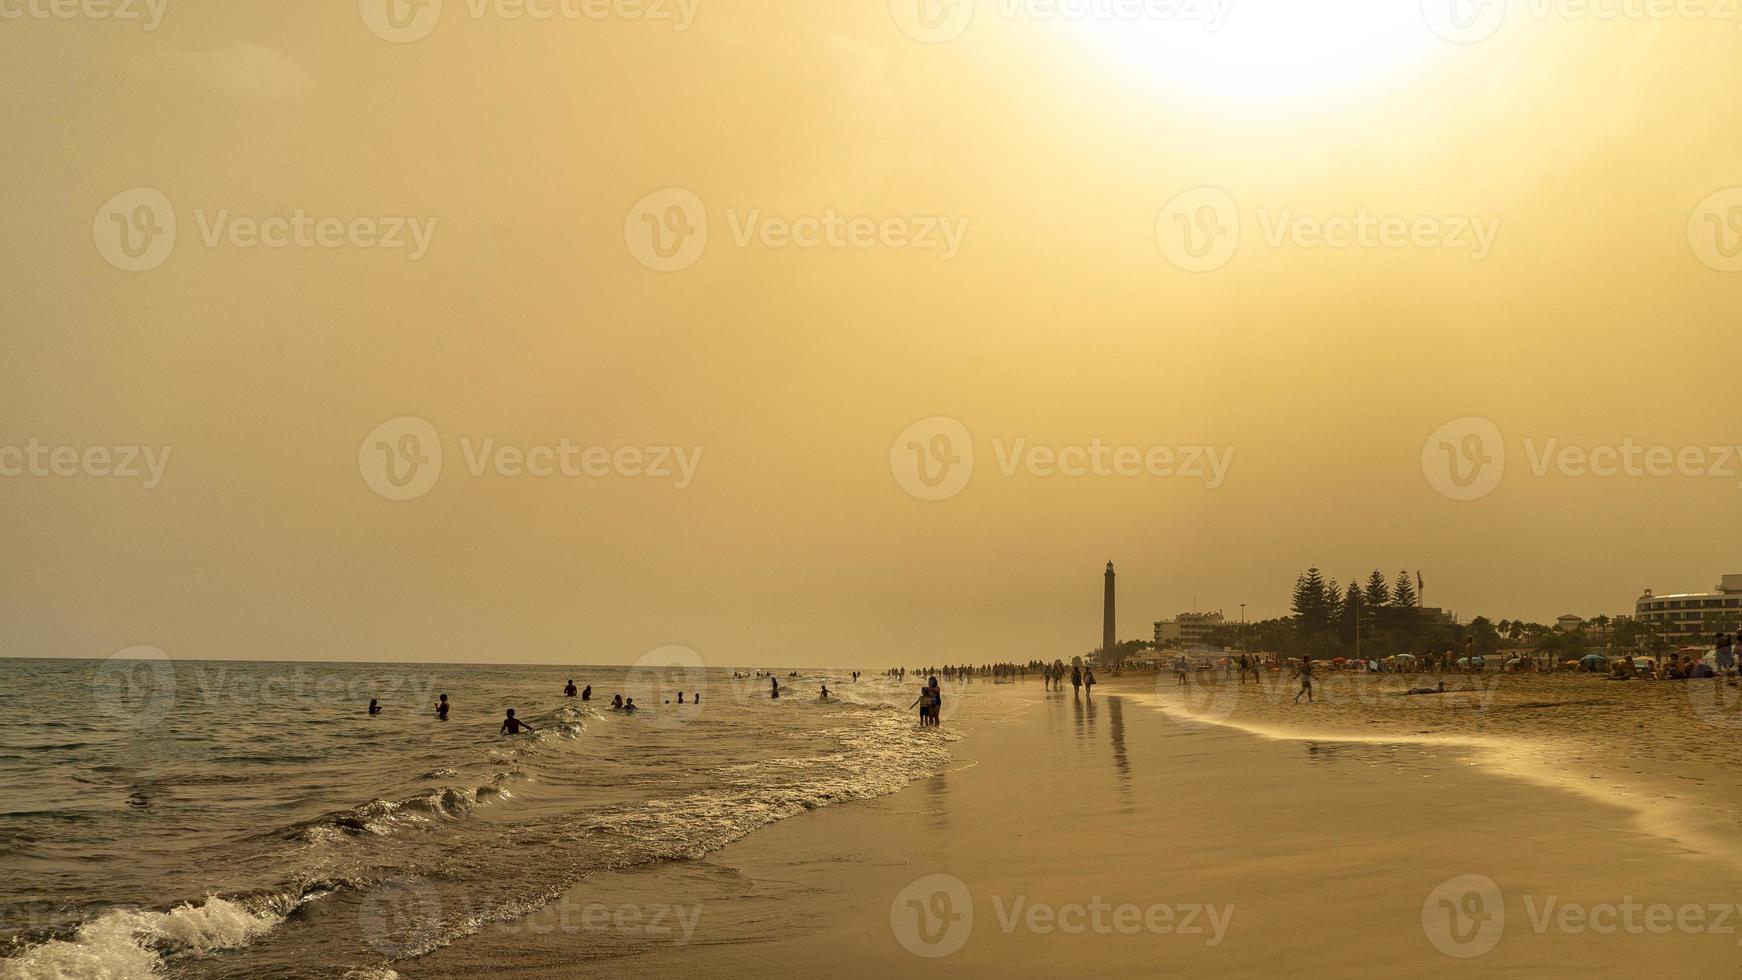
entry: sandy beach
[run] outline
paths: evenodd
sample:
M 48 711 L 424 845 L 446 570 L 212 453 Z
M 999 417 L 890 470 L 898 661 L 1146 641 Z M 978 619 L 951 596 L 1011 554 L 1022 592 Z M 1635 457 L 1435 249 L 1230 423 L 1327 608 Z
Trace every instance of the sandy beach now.
M 1218 725 L 1184 719 L 1178 694 L 1151 675 L 1107 678 L 1091 701 L 1043 691 L 1039 682 L 971 685 L 947 725 L 961 735 L 951 770 L 872 800 L 822 808 L 772 825 L 703 858 L 586 877 L 562 900 L 529 918 L 499 924 L 398 968 L 402 977 L 468 976 L 487 969 L 537 977 L 674 975 L 752 976 L 807 967 L 847 976 L 879 976 L 923 966 L 967 976 L 1036 975 L 1075 970 L 1122 976 L 1215 972 L 1226 975 L 1447 976 L 1478 970 L 1515 976 L 1559 976 L 1581 971 L 1712 977 L 1741 965 L 1742 868 L 1733 851 L 1676 831 L 1679 818 L 1650 819 L 1649 790 L 1565 772 L 1602 787 L 1560 786 L 1538 773 L 1504 771 L 1504 760 L 1456 737 L 1479 727 L 1449 705 L 1356 732 L 1338 722 L 1336 683 L 1320 685 L 1331 700 L 1280 721 L 1287 699 L 1255 686 Z M 1713 782 L 1662 795 L 1664 804 L 1712 803 L 1675 812 L 1730 812 L 1729 783 Z M 1477 717 L 1491 729 L 1507 696 L 1524 705 L 1544 700 L 1523 683 L 1502 687 Z M 1586 683 L 1565 688 L 1566 697 L 1613 696 Z

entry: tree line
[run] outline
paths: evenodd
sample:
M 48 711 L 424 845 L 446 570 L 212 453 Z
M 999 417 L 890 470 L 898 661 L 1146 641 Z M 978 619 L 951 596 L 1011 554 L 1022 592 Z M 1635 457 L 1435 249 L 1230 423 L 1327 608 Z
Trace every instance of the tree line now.
M 1418 576 L 1404 570 L 1392 578 L 1375 569 L 1363 580 L 1354 576 L 1344 585 L 1313 567 L 1298 575 L 1291 594 L 1291 615 L 1246 625 L 1230 624 L 1212 630 L 1207 638 L 1211 644 L 1326 659 L 1338 656 L 1380 658 L 1403 653 L 1439 653 L 1450 649 L 1462 657 L 1468 640 L 1475 653 L 1491 657 L 1503 647 L 1528 649 L 1533 655 L 1560 660 L 1575 659 L 1592 650 L 1592 641 L 1581 632 L 1565 632 L 1549 624 L 1478 616 L 1463 624 L 1428 619 L 1419 605 Z M 1666 645 L 1637 621 L 1597 616 L 1586 622 L 1600 633 L 1597 645 L 1619 649 L 1657 649 Z

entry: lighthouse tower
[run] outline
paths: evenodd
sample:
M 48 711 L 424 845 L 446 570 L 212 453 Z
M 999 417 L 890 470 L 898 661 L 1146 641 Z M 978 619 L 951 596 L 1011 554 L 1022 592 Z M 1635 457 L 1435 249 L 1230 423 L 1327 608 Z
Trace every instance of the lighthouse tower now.
M 1104 581 L 1104 605 L 1103 636 L 1101 650 L 1104 657 L 1110 657 L 1116 644 L 1115 611 L 1115 574 L 1113 561 L 1109 561 L 1106 566 Z

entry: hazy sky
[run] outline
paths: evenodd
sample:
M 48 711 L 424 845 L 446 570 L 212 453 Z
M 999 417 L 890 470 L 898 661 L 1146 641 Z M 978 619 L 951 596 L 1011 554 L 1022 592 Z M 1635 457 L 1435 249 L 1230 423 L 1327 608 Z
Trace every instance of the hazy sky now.
M 1069 656 L 1098 644 L 1103 562 L 1118 561 L 1121 636 L 1148 637 L 1151 621 L 1191 607 L 1281 615 L 1296 572 L 1315 562 L 1331 577 L 1423 569 L 1427 604 L 1503 618 L 1627 612 L 1640 590 L 1702 590 L 1741 566 L 1742 460 L 1706 448 L 1742 445 L 1742 100 L 1735 85 L 1740 24 L 1723 16 L 1612 17 L 1520 0 L 1498 21 L 1448 19 L 1449 2 L 1113 2 L 1070 20 L 1039 0 L 919 9 L 920 0 L 605 2 L 441 2 L 235 3 L 127 0 L 137 20 L 102 19 L 99 0 L 0 0 L 0 252 L 6 271 L 0 395 L 0 655 L 102 656 L 141 643 L 184 657 L 620 662 L 678 643 L 717 665 L 812 662 L 852 666 Z M 1590 450 L 1637 448 L 1635 474 L 1593 475 L 1559 451 Z M 1650 473 L 1644 449 L 1706 453 Z

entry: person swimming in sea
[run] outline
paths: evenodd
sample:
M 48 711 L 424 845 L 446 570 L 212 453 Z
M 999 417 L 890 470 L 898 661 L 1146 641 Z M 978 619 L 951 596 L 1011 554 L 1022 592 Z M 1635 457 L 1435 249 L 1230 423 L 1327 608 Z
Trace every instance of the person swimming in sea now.
M 376 698 L 371 698 L 368 708 L 368 712 L 371 716 L 378 715 L 381 711 L 381 707 Z
M 820 700 L 827 701 L 830 699 L 830 693 L 825 683 L 821 687 L 821 691 Z
M 515 709 L 511 708 L 506 709 L 506 715 L 499 734 L 505 734 L 514 735 L 518 734 L 523 730 L 530 732 L 537 731 L 532 726 L 516 718 Z
M 678 698 L 678 704 L 681 705 L 685 704 L 684 697 L 684 692 L 679 691 L 677 696 Z
M 572 679 L 569 679 L 563 691 L 565 697 L 573 698 L 577 696 L 577 689 Z
M 611 710 L 622 710 L 624 706 L 622 695 L 617 694 L 613 696 L 611 707 Z
M 591 686 L 587 685 L 582 691 L 580 696 L 582 701 L 590 701 L 591 695 Z
M 447 693 L 440 694 L 439 700 L 435 708 L 435 714 L 438 720 L 444 721 L 448 720 L 450 706 Z
M 701 692 L 694 692 L 692 696 L 692 704 L 700 705 L 701 700 Z
M 778 679 L 771 676 L 771 699 L 779 699 L 780 690 L 778 682 Z
M 634 712 L 640 709 L 635 704 L 632 697 L 626 700 L 622 709 L 626 712 Z
M 1446 693 L 1446 688 L 1445 684 L 1442 680 L 1438 685 L 1437 689 L 1433 688 L 1413 688 L 1404 693 L 1407 695 L 1429 695 Z

